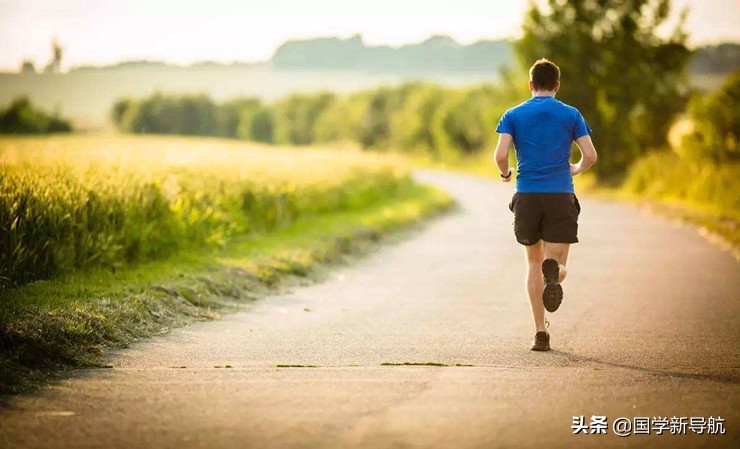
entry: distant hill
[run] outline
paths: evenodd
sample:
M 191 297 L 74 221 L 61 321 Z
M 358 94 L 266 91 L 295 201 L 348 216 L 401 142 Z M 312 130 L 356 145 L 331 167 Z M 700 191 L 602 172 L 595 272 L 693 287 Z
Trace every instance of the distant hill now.
M 732 43 L 726 43 L 713 46 L 706 46 L 698 48 L 694 55 L 690 64 L 689 70 L 691 73 L 704 74 L 726 73 L 740 69 L 740 44 Z
M 169 72 L 210 70 L 230 72 L 249 69 L 278 71 L 285 70 L 330 71 L 358 71 L 424 80 L 448 74 L 467 75 L 497 75 L 502 67 L 512 67 L 514 63 L 512 43 L 507 40 L 483 40 L 464 46 L 448 36 L 436 35 L 421 42 L 398 47 L 384 46 L 369 46 L 364 43 L 360 34 L 347 38 L 329 37 L 286 41 L 275 52 L 270 60 L 256 63 L 238 62 L 227 63 L 210 61 L 200 61 L 187 66 L 176 65 L 161 61 L 149 61 L 145 60 L 127 61 L 105 66 L 77 66 L 67 73 L 100 71 L 165 70 Z M 740 43 L 724 43 L 697 47 L 687 70 L 693 75 L 724 75 L 740 68 Z
M 334 37 L 287 41 L 278 48 L 270 60 L 256 63 L 238 62 L 227 63 L 210 61 L 200 61 L 187 66 L 176 65 L 160 61 L 149 61 L 145 60 L 127 61 L 105 66 L 79 66 L 72 69 L 68 73 L 81 72 L 152 69 L 173 71 L 210 70 L 224 69 L 228 71 L 244 69 L 275 70 L 330 70 L 376 72 L 406 77 L 411 75 L 423 80 L 427 74 L 498 74 L 500 67 L 511 67 L 514 63 L 512 44 L 507 40 L 483 40 L 464 46 L 447 36 L 433 36 L 423 42 L 396 47 L 384 46 L 367 46 L 359 34 L 345 39 Z M 696 49 L 688 68 L 690 74 L 707 75 L 725 74 L 740 69 L 740 43 L 723 43 L 716 45 L 701 46 Z
M 274 67 L 292 69 L 332 69 L 406 73 L 423 73 L 427 72 L 450 73 L 482 72 L 495 73 L 502 67 L 510 67 L 515 63 L 511 41 L 505 40 L 484 40 L 466 46 L 460 44 L 450 37 L 437 35 L 419 43 L 406 45 L 396 48 L 388 46 L 367 46 L 359 34 L 350 38 L 344 39 L 334 37 L 287 41 L 278 48 L 270 61 Z M 724 43 L 718 45 L 697 47 L 689 67 L 689 72 L 693 74 L 724 74 L 740 68 L 740 43 Z
M 511 66 L 513 62 L 512 46 L 507 40 L 483 40 L 470 45 L 461 45 L 449 36 L 433 36 L 422 42 L 403 46 L 396 48 L 388 46 L 367 46 L 359 34 L 350 38 L 342 39 L 334 37 L 292 41 L 287 41 L 278 48 L 270 61 L 274 67 L 296 69 L 331 69 L 413 73 L 436 72 L 483 72 L 496 73 L 503 66 Z

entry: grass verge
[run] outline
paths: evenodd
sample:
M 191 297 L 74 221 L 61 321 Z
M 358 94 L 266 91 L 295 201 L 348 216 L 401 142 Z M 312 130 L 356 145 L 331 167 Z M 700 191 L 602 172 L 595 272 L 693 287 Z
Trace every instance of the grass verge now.
M 217 318 L 219 313 L 236 311 L 242 305 L 288 285 L 298 279 L 314 279 L 321 276 L 321 266 L 342 260 L 348 254 L 366 252 L 384 235 L 451 208 L 454 203 L 446 193 L 426 186 L 408 184 L 394 197 L 381 200 L 364 208 L 303 218 L 271 232 L 235 238 L 224 247 L 187 250 L 167 260 L 147 263 L 121 270 L 94 270 L 70 274 L 53 280 L 37 282 L 3 292 L 0 298 L 0 395 L 26 391 L 70 368 L 100 366 L 107 350 L 126 346 L 139 339 L 154 336 L 190 322 Z

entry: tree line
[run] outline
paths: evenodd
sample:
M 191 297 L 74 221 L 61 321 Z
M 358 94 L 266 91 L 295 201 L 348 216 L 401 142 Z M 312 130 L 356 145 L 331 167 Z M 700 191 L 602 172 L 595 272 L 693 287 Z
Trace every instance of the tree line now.
M 494 142 L 496 122 L 509 104 L 518 100 L 515 90 L 502 85 L 484 85 L 466 88 L 452 88 L 426 83 L 409 83 L 397 86 L 386 86 L 345 95 L 324 92 L 313 94 L 295 94 L 268 104 L 256 98 L 240 98 L 218 103 L 203 95 L 166 95 L 158 93 L 143 99 L 121 99 L 114 104 L 112 115 L 113 122 L 124 132 L 221 136 L 276 144 L 303 145 L 341 141 L 355 142 L 368 149 L 389 149 L 427 154 L 440 158 L 456 155 L 471 155 L 491 147 Z

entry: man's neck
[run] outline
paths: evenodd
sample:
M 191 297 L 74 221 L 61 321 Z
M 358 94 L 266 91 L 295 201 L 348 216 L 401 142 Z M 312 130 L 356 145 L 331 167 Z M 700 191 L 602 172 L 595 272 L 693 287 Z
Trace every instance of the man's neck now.
M 552 91 L 535 91 L 533 92 L 532 93 L 532 97 L 553 97 L 555 96 L 556 92 Z

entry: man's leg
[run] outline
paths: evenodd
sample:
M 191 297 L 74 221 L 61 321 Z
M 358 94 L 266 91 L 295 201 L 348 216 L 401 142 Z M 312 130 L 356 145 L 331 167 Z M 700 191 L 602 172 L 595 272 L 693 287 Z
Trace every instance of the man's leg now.
M 556 311 L 562 302 L 563 296 L 563 290 L 560 284 L 564 279 L 566 274 L 565 264 L 567 263 L 569 244 L 565 243 L 558 243 L 544 242 L 544 260 L 541 266 L 542 273 L 544 280 L 544 286 L 542 298 L 545 309 L 551 313 Z
M 568 243 L 554 243 L 544 241 L 544 259 L 555 259 L 559 265 L 559 282 L 563 282 L 567 273 L 566 267 L 570 244 Z
M 542 299 L 544 284 L 541 269 L 545 254 L 543 241 L 541 239 L 538 243 L 529 246 L 525 246 L 528 266 L 526 284 L 532 313 L 535 325 L 536 332 L 546 332 L 545 319 L 545 311 Z

